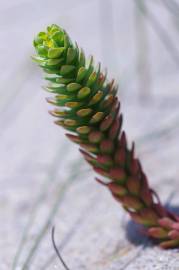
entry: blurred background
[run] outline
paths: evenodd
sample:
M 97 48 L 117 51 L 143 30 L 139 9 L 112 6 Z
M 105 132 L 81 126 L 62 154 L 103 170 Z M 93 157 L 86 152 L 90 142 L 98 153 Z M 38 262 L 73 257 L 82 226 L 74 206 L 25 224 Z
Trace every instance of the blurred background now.
M 179 205 L 179 199 L 177 195 L 179 169 L 178 165 L 179 151 L 178 137 L 179 133 L 179 78 L 178 74 L 179 62 L 179 0 L 93 0 L 89 1 L 79 0 L 22 0 L 2 1 L 0 7 L 0 48 L 1 54 L 0 77 L 0 157 L 1 161 L 0 166 L 0 270 L 49 269 L 63 269 L 56 256 L 51 241 L 51 226 L 56 225 L 56 241 L 70 269 L 108 270 L 117 269 L 179 269 L 178 253 L 173 251 L 162 251 L 132 231 L 127 216 L 105 188 L 98 185 L 93 179 L 95 175 L 85 163 L 79 153 L 78 148 L 66 139 L 63 130 L 53 124 L 53 120 L 46 112 L 51 108 L 44 100 L 48 94 L 41 90 L 41 86 L 45 84 L 41 70 L 30 60 L 33 53 L 32 40 L 37 33 L 45 29 L 48 24 L 56 23 L 63 27 L 85 52 L 87 56 L 93 54 L 96 62 L 101 62 L 103 67 L 108 69 L 109 78 L 115 78 L 119 86 L 119 95 L 124 115 L 124 126 L 130 142 L 135 139 L 137 146 L 137 154 L 141 159 L 152 186 L 160 193 L 162 201 L 172 207 Z

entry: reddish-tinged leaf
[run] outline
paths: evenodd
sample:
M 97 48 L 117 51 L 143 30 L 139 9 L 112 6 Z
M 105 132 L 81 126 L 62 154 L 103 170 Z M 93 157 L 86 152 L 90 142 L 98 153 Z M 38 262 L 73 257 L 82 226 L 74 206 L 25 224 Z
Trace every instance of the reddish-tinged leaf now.
M 113 161 L 111 157 L 107 155 L 98 155 L 97 158 L 97 160 L 100 164 L 108 166 L 112 166 L 113 165 Z
M 160 247 L 166 249 L 170 248 L 174 248 L 178 246 L 179 246 L 179 240 L 168 240 L 170 241 L 165 241 L 161 243 L 160 242 Z
M 141 184 L 142 186 L 140 191 L 140 195 L 142 199 L 145 203 L 147 206 L 151 206 L 153 202 L 152 193 L 148 186 L 146 177 L 144 176 L 146 175 L 142 175 L 142 179 Z
M 126 182 L 127 187 L 130 193 L 136 195 L 138 195 L 140 190 L 140 186 L 141 184 L 139 179 L 133 177 L 129 177 Z
M 102 153 L 111 154 L 112 153 L 114 149 L 114 145 L 113 141 L 112 141 L 108 139 L 104 139 L 106 140 L 102 140 L 102 142 L 100 144 L 100 149 Z
M 79 144 L 82 143 L 82 140 L 79 138 L 80 137 L 72 134 L 65 134 L 69 139 L 75 143 Z
M 95 167 L 93 167 L 96 173 L 97 173 L 103 176 L 108 177 L 109 177 L 109 175 L 108 171 L 105 170 L 101 168 Z
M 115 167 L 117 168 L 114 168 L 110 169 L 110 177 L 113 179 L 122 183 L 124 183 L 126 179 L 126 175 L 123 169 L 121 168 Z
M 129 213 L 131 217 L 135 222 L 139 224 L 148 226 L 148 221 L 143 218 L 138 212 L 130 212 L 129 210 Z
M 140 213 L 141 217 L 145 220 L 146 224 L 146 225 L 150 226 L 157 225 L 158 223 L 158 215 L 151 209 L 149 208 L 145 208 L 141 210 Z
M 167 238 L 168 234 L 168 231 L 162 228 L 158 227 L 153 227 L 148 230 L 148 235 L 150 235 L 152 237 L 159 239 L 163 239 Z
M 121 166 L 125 165 L 126 159 L 126 149 L 124 148 L 119 148 L 116 152 L 114 157 L 115 161 L 115 163 Z
M 168 235 L 170 238 L 176 240 L 176 239 L 179 240 L 179 231 L 177 230 L 173 230 L 169 232 Z
M 104 136 L 104 134 L 102 132 L 98 131 L 93 131 L 89 133 L 88 138 L 91 143 L 99 143 L 102 139 Z
M 90 163 L 92 165 L 94 165 L 96 162 L 96 158 L 93 157 L 93 156 L 86 152 L 82 149 L 80 149 L 80 151 L 84 157 L 86 161 Z
M 110 183 L 109 182 L 108 187 L 113 194 L 123 196 L 127 194 L 128 193 L 126 188 L 125 188 L 122 186 L 118 185 L 114 183 Z
M 120 130 L 119 129 L 119 122 L 117 118 L 113 123 L 109 131 L 109 138 L 113 140 L 118 136 Z
M 132 159 L 130 165 L 130 171 L 133 176 L 137 175 L 139 171 L 139 164 L 138 159 Z
M 172 224 L 172 228 L 179 231 L 179 222 L 175 222 Z
M 164 217 L 158 220 L 159 225 L 167 229 L 171 229 L 173 224 L 173 222 L 170 218 L 166 217 Z
M 125 132 L 123 130 L 121 137 L 119 141 L 120 146 L 122 147 L 126 147 L 127 145 L 127 140 Z
M 100 130 L 104 132 L 105 131 L 110 127 L 113 121 L 113 119 L 112 115 L 109 115 L 106 117 L 105 118 L 101 123 L 100 126 Z
M 81 146 L 81 147 L 88 151 L 92 153 L 96 153 L 96 155 L 99 151 L 98 147 L 94 146 L 96 145 L 90 144 L 85 144 L 83 143 L 79 145 Z
M 153 208 L 156 212 L 157 214 L 158 212 L 158 216 L 161 217 L 167 216 L 167 212 L 165 208 L 159 203 L 153 203 Z
M 136 210 L 139 210 L 143 208 L 144 206 L 142 202 L 141 203 L 140 199 L 131 195 L 128 195 L 124 196 L 124 197 L 122 201 L 125 207 L 126 206 L 128 208 Z

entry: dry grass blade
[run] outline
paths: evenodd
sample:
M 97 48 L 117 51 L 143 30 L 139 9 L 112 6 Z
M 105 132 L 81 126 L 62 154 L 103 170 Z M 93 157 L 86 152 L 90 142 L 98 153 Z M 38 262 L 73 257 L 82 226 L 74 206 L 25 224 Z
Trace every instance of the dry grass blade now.
M 178 68 L 179 62 L 179 52 L 177 48 L 172 41 L 159 21 L 152 12 L 149 11 L 149 8 L 147 12 L 142 8 L 141 9 L 141 5 L 139 5 L 139 1 L 137 0 L 135 0 L 136 3 L 139 9 L 140 9 L 144 16 L 149 22 L 153 29 L 157 34 L 160 39 L 166 48 L 171 57 L 173 61 L 177 66 Z
M 176 16 L 177 19 L 179 19 L 179 4 L 174 0 L 163 0 L 162 2 L 163 6 L 164 4 L 168 10 L 175 16 Z
M 135 12 L 136 30 L 136 34 L 137 50 L 136 55 L 137 53 L 137 71 L 139 79 L 138 78 L 139 84 L 139 94 L 141 99 L 145 99 L 150 98 L 151 77 L 151 73 L 149 59 L 149 38 L 145 20 L 140 8 L 135 8 Z M 145 2 L 140 0 L 139 4 L 147 13 Z M 146 81 L 148 82 L 146 85 Z
M 39 246 L 51 224 L 59 208 L 60 203 L 62 202 L 65 195 L 69 187 L 71 187 L 72 183 L 78 175 L 80 167 L 81 162 L 82 164 L 81 159 L 76 161 L 75 163 L 75 167 L 78 168 L 75 173 L 72 172 L 68 179 L 60 189 L 58 193 L 57 192 L 57 197 L 53 206 L 50 211 L 49 215 L 43 227 L 39 233 L 34 244 L 29 252 L 29 253 L 22 267 L 22 270 L 25 270 L 29 268 L 33 258 Z
M 37 250 L 48 229 L 50 227 L 51 223 L 57 212 L 59 208 L 59 205 L 62 200 L 65 193 L 67 189 L 70 184 L 70 182 L 68 182 L 60 189 L 57 200 L 56 201 L 50 212 L 48 219 L 42 229 L 39 233 L 34 244 L 29 253 L 26 259 L 22 268 L 22 270 L 24 270 L 29 269 L 30 265 L 31 261 L 32 263 L 32 258 L 34 257 L 35 253 Z
M 156 129 L 152 131 L 149 133 L 143 135 L 136 139 L 136 141 L 139 146 L 144 144 L 149 141 L 151 142 L 158 140 L 162 140 L 160 139 L 166 137 L 173 132 L 177 132 L 179 127 L 179 121 L 177 116 L 172 122 L 165 125 L 158 129 Z
M 22 237 L 19 246 L 17 250 L 13 261 L 13 265 L 12 269 L 16 269 L 16 267 L 17 265 L 22 252 L 25 244 L 27 240 L 28 234 L 32 226 L 37 213 L 37 211 L 41 203 L 46 196 L 48 192 L 49 186 L 52 185 L 52 181 L 55 177 L 56 174 L 60 156 L 66 151 L 67 147 L 66 145 L 63 145 L 63 147 L 59 147 L 59 148 L 56 153 L 56 155 L 52 161 L 52 166 L 51 164 L 50 169 L 47 175 L 47 180 L 46 180 L 41 192 L 37 198 L 37 200 L 35 201 L 30 213 L 28 221 L 26 225 L 22 234 Z
M 68 232 L 64 237 L 61 242 L 58 246 L 58 249 L 62 251 L 70 242 L 73 237 L 74 237 L 76 232 L 79 230 L 81 230 L 81 227 L 85 225 L 84 224 L 89 216 L 90 213 L 92 213 L 95 206 L 98 198 L 98 194 L 94 196 L 84 208 L 76 222 L 72 224 L 72 226 L 68 231 Z M 49 268 L 56 258 L 56 257 L 57 256 L 53 255 L 48 258 L 48 260 L 37 270 L 44 270 L 49 269 Z

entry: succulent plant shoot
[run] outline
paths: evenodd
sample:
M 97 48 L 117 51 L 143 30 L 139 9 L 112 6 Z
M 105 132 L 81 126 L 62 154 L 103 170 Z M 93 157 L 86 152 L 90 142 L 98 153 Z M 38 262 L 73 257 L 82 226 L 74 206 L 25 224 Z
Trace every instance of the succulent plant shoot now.
M 47 99 L 47 101 L 56 107 L 51 113 L 56 119 L 55 123 L 68 130 L 67 137 L 74 142 L 80 145 L 80 150 L 85 159 L 102 178 L 97 180 L 109 189 L 114 197 L 129 214 L 136 223 L 143 225 L 146 231 L 147 235 L 157 240 L 161 247 L 166 248 L 179 247 L 179 217 L 165 209 L 161 204 L 155 192 L 149 187 L 148 180 L 143 170 L 140 162 L 135 156 L 134 142 L 131 148 L 128 147 L 126 135 L 122 128 L 122 115 L 120 109 L 120 103 L 117 96 L 117 87 L 114 81 L 108 81 L 106 75 L 101 70 L 100 64 L 96 67 L 91 56 L 87 61 L 82 49 L 78 48 L 77 44 L 72 43 L 67 33 L 60 27 L 56 25 L 50 25 L 45 32 L 40 32 L 34 40 L 34 46 L 37 54 L 33 58 L 44 71 L 48 75 L 44 78 L 51 84 L 45 88 L 54 96 Z M 106 177 L 109 181 L 105 182 Z

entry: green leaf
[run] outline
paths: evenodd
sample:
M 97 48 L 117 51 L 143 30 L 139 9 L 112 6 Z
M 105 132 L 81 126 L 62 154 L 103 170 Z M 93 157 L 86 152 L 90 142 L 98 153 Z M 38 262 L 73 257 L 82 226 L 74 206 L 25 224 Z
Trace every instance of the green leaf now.
M 65 48 L 63 47 L 59 47 L 61 48 L 50 48 L 48 51 L 48 57 L 53 59 L 54 58 L 58 58 L 60 55 L 61 57 L 61 55 L 64 51 Z
M 85 66 L 85 55 L 83 50 L 81 49 L 80 53 L 79 62 L 79 67 Z
M 37 56 L 31 56 L 31 57 L 33 60 L 34 61 L 38 63 L 44 63 L 44 58 Z
M 36 48 L 36 49 L 38 53 L 41 57 L 47 57 L 48 52 L 46 48 L 42 45 L 38 45 Z
M 83 99 L 87 97 L 87 95 L 88 97 L 91 92 L 91 89 L 87 87 L 83 87 L 78 93 L 77 96 L 79 99 Z
M 91 130 L 89 126 L 81 126 L 77 128 L 76 131 L 80 134 L 88 134 L 90 131 Z
M 64 45 L 64 33 L 61 31 L 56 31 L 52 36 L 52 38 L 59 47 L 63 47 Z
M 70 78 L 66 78 L 60 77 L 56 79 L 56 83 L 65 84 L 67 84 L 73 81 L 75 79 Z
M 80 82 L 85 78 L 87 71 L 84 67 L 81 67 L 78 71 L 76 81 L 79 82 Z
M 96 112 L 92 117 L 90 121 L 91 124 L 97 123 L 101 121 L 104 117 L 104 113 L 102 112 Z
M 76 56 L 76 50 L 72 48 L 68 48 L 66 61 L 68 65 L 69 64 L 70 64 L 75 60 Z
M 56 80 L 59 78 L 57 77 L 45 77 L 45 79 L 51 82 L 56 83 Z
M 66 91 L 66 87 L 60 86 L 62 87 L 56 87 L 48 86 L 43 88 L 48 91 L 48 92 L 62 94 L 66 94 L 67 92 Z
M 88 81 L 87 82 L 87 86 L 89 87 L 93 86 L 97 79 L 97 75 L 98 76 L 96 72 L 93 72 L 89 77 Z
M 70 39 L 67 34 L 68 33 L 64 32 L 64 47 L 67 48 L 71 45 L 71 43 Z
M 64 60 L 62 59 L 50 59 L 46 61 L 46 64 L 49 66 L 51 66 L 59 64 Z
M 84 108 L 86 109 L 81 109 L 76 112 L 77 115 L 81 117 L 85 117 L 91 114 L 93 111 L 91 108 Z
M 80 89 L 81 87 L 81 85 L 77 83 L 71 83 L 67 85 L 67 90 L 70 92 L 74 92 Z
M 75 66 L 69 65 L 63 65 L 60 70 L 60 74 L 63 76 L 67 75 L 71 73 L 75 70 Z

